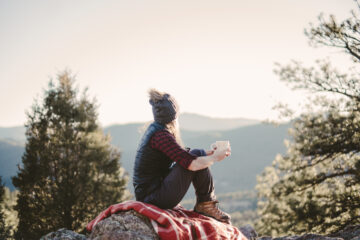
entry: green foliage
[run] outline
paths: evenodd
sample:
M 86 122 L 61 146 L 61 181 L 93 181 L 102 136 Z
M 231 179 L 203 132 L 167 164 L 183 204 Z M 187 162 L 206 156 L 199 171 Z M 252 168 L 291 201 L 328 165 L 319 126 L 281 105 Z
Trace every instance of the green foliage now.
M 17 190 L 12 191 L 11 192 L 9 188 L 5 187 L 4 196 L 4 200 L 3 204 L 4 208 L 3 209 L 6 225 L 9 227 L 10 231 L 10 235 L 13 236 L 18 224 L 18 220 L 17 213 L 14 209 L 14 207 L 16 204 L 17 200 L 17 196 L 18 192 Z
M 85 90 L 79 99 L 77 89 L 73 88 L 74 77 L 65 71 L 57 76 L 58 86 L 51 81 L 48 88 L 45 92 L 42 105 L 36 102 L 28 116 L 28 121 L 26 125 L 26 134 L 27 138 L 25 152 L 22 158 L 22 166 L 13 180 L 13 184 L 19 191 L 17 203 L 15 208 L 18 212 L 19 221 L 18 230 L 16 234 L 16 239 L 37 239 L 47 233 L 61 228 L 65 228 L 80 231 L 102 210 L 110 205 L 123 200 L 127 197 L 126 192 L 126 187 L 127 178 L 119 164 L 120 154 L 118 150 L 110 145 L 110 137 L 104 135 L 97 122 L 96 106 L 94 101 L 89 101 Z
M 334 68 L 328 61 L 317 61 L 318 67 L 305 68 L 298 61 L 285 66 L 280 66 L 276 71 L 282 81 L 289 83 L 294 89 L 302 89 L 321 94 L 328 93 L 335 95 L 332 100 L 323 95 L 311 103 L 313 108 L 293 121 L 293 126 L 290 132 L 293 141 L 287 143 L 288 150 L 286 154 L 277 156 L 271 167 L 267 167 L 258 179 L 257 189 L 259 193 L 258 213 L 260 217 L 256 224 L 257 231 L 261 234 L 276 236 L 287 234 L 301 234 L 306 232 L 327 233 L 338 231 L 349 225 L 360 223 L 360 92 L 360 80 L 353 67 L 346 73 L 342 73 Z M 325 20 L 322 14 L 319 18 L 319 26 L 313 26 L 305 32 L 315 46 L 324 45 L 343 49 L 357 64 L 360 60 L 360 20 L 353 11 L 351 17 L 340 23 L 336 22 L 335 17 L 330 16 L 329 20 Z
M 6 225 L 5 220 L 5 215 L 3 210 L 4 206 L 5 188 L 2 182 L 1 176 L 0 178 L 0 239 L 6 239 L 10 238 L 11 228 Z

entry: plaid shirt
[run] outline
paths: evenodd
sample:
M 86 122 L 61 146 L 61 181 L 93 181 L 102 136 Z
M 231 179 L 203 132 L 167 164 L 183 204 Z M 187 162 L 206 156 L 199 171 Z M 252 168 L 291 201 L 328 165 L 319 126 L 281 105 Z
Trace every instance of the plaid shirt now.
M 150 144 L 151 148 L 156 149 L 162 152 L 173 161 L 179 164 L 187 170 L 189 166 L 193 160 L 197 158 L 198 157 L 190 153 L 181 147 L 176 141 L 173 135 L 167 131 L 165 130 L 160 130 L 160 131 L 155 132 L 150 141 Z

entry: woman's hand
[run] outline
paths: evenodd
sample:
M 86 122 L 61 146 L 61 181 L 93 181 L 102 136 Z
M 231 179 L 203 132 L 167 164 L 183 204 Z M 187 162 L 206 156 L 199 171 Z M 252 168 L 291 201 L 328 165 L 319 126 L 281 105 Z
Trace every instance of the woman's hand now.
M 206 156 L 209 156 L 213 154 L 214 152 L 214 150 L 206 150 L 205 153 L 206 151 Z
M 229 146 L 225 155 L 227 156 L 225 157 L 227 157 L 231 155 L 231 147 L 229 144 Z
M 207 156 L 198 157 L 194 160 L 191 163 L 188 168 L 188 170 L 195 171 L 197 171 L 211 166 L 214 162 L 219 161 L 217 162 L 221 161 L 227 157 L 231 155 L 231 148 L 229 145 L 228 148 L 217 149 L 215 145 L 215 149 L 211 146 L 212 150 L 205 151 L 207 155 Z
M 213 154 L 213 158 L 214 157 L 216 161 L 221 161 L 225 159 L 225 157 L 227 157 L 231 155 L 231 150 L 230 145 L 228 148 L 220 149 L 216 149 Z
M 217 148 L 216 143 L 212 143 L 210 146 L 210 150 L 211 148 L 214 152 Z
M 210 150 L 207 150 L 205 151 L 207 156 L 213 155 L 214 152 L 217 148 L 216 143 L 212 143 L 210 146 Z

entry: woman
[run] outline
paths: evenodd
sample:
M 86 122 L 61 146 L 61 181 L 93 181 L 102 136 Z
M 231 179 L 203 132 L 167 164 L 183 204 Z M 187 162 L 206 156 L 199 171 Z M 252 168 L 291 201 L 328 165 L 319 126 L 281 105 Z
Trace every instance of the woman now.
M 149 101 L 152 106 L 154 121 L 146 130 L 140 142 L 137 152 L 134 168 L 133 181 L 135 192 L 136 200 L 152 204 L 164 209 L 170 209 L 177 205 L 182 199 L 188 190 L 191 183 L 193 183 L 196 193 L 197 200 L 194 211 L 214 218 L 222 222 L 230 223 L 230 216 L 219 209 L 217 203 L 214 192 L 214 185 L 212 176 L 209 168 L 214 162 L 221 161 L 226 157 L 230 155 L 230 146 L 226 149 L 216 149 L 205 151 L 201 149 L 185 150 L 182 146 L 177 119 L 178 118 L 179 108 L 175 99 L 168 94 L 152 89 L 149 91 L 150 99 Z

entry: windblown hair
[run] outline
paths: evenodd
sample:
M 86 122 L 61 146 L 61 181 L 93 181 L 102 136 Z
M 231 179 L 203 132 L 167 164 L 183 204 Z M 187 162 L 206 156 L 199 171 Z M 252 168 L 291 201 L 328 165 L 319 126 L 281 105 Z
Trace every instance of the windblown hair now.
M 179 126 L 176 119 L 171 122 L 166 124 L 165 127 L 165 129 L 169 131 L 175 138 L 176 141 L 180 146 L 185 147 L 181 138 Z M 148 94 L 149 92 L 149 99 L 153 101 L 155 103 L 163 99 L 163 97 L 166 93 L 160 91 L 156 89 L 152 88 L 153 89 L 149 89 Z M 151 122 L 144 125 L 143 131 L 145 131 L 147 127 L 151 124 Z
M 151 89 L 149 89 L 149 92 L 148 90 L 150 101 L 151 99 L 154 103 L 158 102 L 164 98 L 162 97 L 166 94 L 165 93 L 157 90 L 153 88 Z

